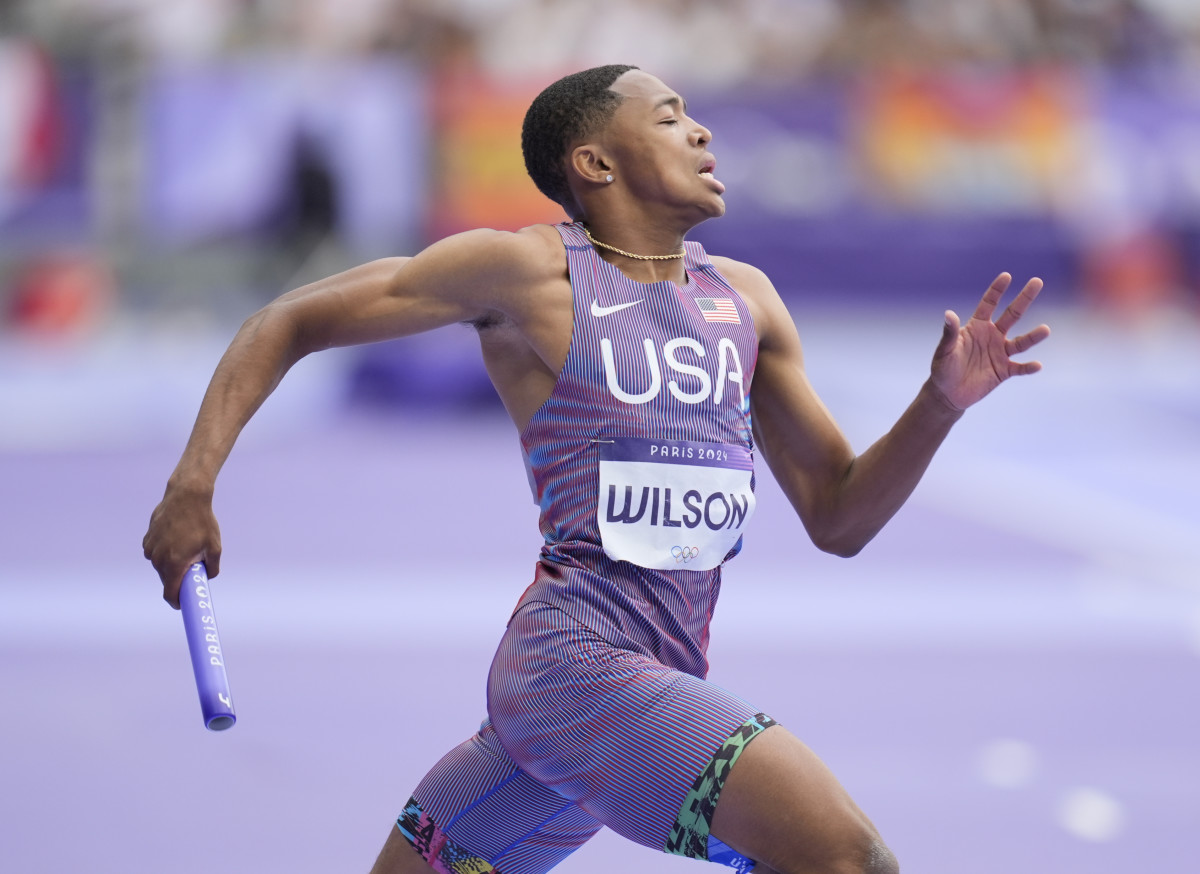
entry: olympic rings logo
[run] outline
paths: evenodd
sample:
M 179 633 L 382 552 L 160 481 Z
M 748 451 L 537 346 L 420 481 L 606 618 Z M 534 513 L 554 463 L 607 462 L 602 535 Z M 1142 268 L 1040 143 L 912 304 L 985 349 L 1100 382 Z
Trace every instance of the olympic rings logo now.
M 699 556 L 700 551 L 699 547 L 683 546 L 673 546 L 671 552 L 677 563 L 686 563 Z

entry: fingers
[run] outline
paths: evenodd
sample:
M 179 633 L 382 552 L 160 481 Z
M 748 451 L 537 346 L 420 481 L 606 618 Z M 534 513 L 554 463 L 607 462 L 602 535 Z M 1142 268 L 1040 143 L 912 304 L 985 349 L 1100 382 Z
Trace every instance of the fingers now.
M 181 562 L 180 560 L 167 557 L 159 557 L 150 559 L 159 575 L 163 589 L 163 599 L 175 609 L 179 609 L 179 594 L 184 576 L 191 565 L 191 561 Z
M 169 555 L 164 554 L 165 550 L 160 548 L 160 539 L 154 536 L 154 527 L 152 519 L 151 528 L 143 538 L 143 553 L 145 558 L 150 561 L 158 575 L 163 587 L 163 598 L 172 606 L 178 609 L 178 593 L 179 583 L 182 579 L 183 570 L 178 570 L 178 562 L 173 560 Z
M 1029 306 L 1037 297 L 1044 285 L 1040 278 L 1034 277 L 1028 281 L 1022 290 L 996 321 L 996 328 L 1005 336 L 1012 327 L 1023 315 Z
M 1012 280 L 1010 273 L 1002 272 L 992 283 L 984 294 L 972 318 L 990 321 L 995 310 Z
M 1025 351 L 1049 337 L 1051 332 L 1049 326 L 1044 324 L 1027 333 L 1006 342 L 1006 352 L 1009 356 Z M 1017 362 L 1009 361 L 1009 376 L 1027 375 L 1039 372 L 1043 368 L 1040 361 L 1024 362 Z
M 165 576 L 163 586 L 163 599 L 173 608 L 177 610 L 180 609 L 180 594 L 184 577 L 190 565 L 185 565 L 180 573 L 169 578 L 174 582 L 167 582 Z
M 1042 324 L 1028 333 L 1006 341 L 1006 353 L 1011 356 L 1025 351 L 1049 337 L 1051 332 L 1048 325 Z
M 170 555 L 155 550 L 148 542 L 144 547 L 145 557 L 150 560 L 160 579 L 163 589 L 162 598 L 175 609 L 179 609 L 179 595 L 183 580 L 189 568 L 194 562 L 204 560 L 209 567 L 219 565 L 219 550 L 217 559 L 211 560 L 199 555 L 185 559 Z
M 935 360 L 942 357 L 948 353 L 956 341 L 961 327 L 959 318 L 953 310 L 947 310 L 944 315 L 944 322 L 943 333 L 935 350 L 934 356 Z

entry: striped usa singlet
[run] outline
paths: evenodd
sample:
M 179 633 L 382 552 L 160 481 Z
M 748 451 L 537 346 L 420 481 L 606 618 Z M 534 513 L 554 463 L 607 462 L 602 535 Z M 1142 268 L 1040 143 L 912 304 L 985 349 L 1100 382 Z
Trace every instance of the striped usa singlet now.
M 521 440 L 541 510 L 540 525 L 545 540 L 534 581 L 520 601 L 551 603 L 597 633 L 615 632 L 645 646 L 667 665 L 704 677 L 707 671 L 708 627 L 719 592 L 722 561 L 737 553 L 753 471 L 745 472 L 742 490 L 686 489 L 687 472 L 710 473 L 703 465 L 678 467 L 685 481 L 672 495 L 653 478 L 631 485 L 623 480 L 602 489 L 603 455 L 625 452 L 608 467 L 652 465 L 658 462 L 695 462 L 697 454 L 734 451 L 745 471 L 753 449 L 749 415 L 749 392 L 758 349 L 754 326 L 745 303 L 713 266 L 699 243 L 685 242 L 686 284 L 635 282 L 598 256 L 578 223 L 557 226 L 566 248 L 573 297 L 574 327 L 567 359 L 551 395 L 522 432 Z M 605 547 L 639 511 L 642 527 L 654 535 L 678 538 L 662 541 L 669 570 L 612 558 Z M 716 555 L 689 556 L 697 535 L 710 534 L 717 528 L 733 543 Z M 705 571 L 688 569 L 702 563 L 710 565 Z
M 573 297 L 573 333 L 567 359 L 550 397 L 520 435 L 537 497 L 545 541 L 532 582 L 515 610 L 488 674 L 488 716 L 476 734 L 445 755 L 419 783 L 396 825 L 415 850 L 440 874 L 544 874 L 605 826 L 645 846 L 750 871 L 755 865 L 711 834 L 712 819 L 726 778 L 749 741 L 776 723 L 748 703 L 706 681 L 708 628 L 719 590 L 721 564 L 740 549 L 742 528 L 753 510 L 753 471 L 747 395 L 758 346 L 749 311 L 695 243 L 686 243 L 686 283 L 638 284 L 599 257 L 578 224 L 558 226 L 566 249 Z

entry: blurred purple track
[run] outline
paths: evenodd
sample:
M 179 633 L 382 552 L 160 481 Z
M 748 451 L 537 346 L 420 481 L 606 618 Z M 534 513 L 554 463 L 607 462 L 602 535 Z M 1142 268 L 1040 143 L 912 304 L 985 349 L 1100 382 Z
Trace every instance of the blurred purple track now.
M 539 538 L 511 426 L 492 415 L 424 421 L 344 410 L 338 400 L 349 352 L 301 364 L 247 432 L 217 486 L 226 555 L 214 586 L 239 724 L 219 736 L 203 731 L 180 619 L 160 602 L 139 543 L 224 339 L 222 335 L 180 351 L 118 339 L 81 354 L 70 366 L 27 349 L 0 346 L 0 690 L 8 704 L 1 755 L 4 868 L 22 872 L 366 871 L 418 776 L 482 718 L 484 672 L 511 607 L 528 581 Z M 730 565 L 714 627 L 711 676 L 777 717 L 821 754 L 871 816 L 908 871 L 1047 874 L 1192 870 L 1200 805 L 1200 335 L 1187 319 L 1138 328 L 1099 324 L 1070 311 L 1049 315 L 1056 332 L 1041 354 L 1047 372 L 1001 390 L 962 421 L 907 508 L 860 557 L 846 561 L 816 553 L 768 476 L 743 556 Z M 812 380 L 859 450 L 889 426 L 918 387 L 938 333 L 940 313 L 890 318 L 859 313 L 801 318 Z M 701 870 L 693 861 L 653 854 L 605 832 L 558 869 L 566 873 Z

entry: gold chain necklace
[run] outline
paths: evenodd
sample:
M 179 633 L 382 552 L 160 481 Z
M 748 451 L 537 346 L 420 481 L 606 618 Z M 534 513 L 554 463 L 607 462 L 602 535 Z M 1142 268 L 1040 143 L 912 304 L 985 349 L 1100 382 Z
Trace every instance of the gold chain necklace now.
M 684 258 L 686 253 L 682 252 L 665 255 L 643 255 L 631 253 L 613 246 L 603 243 L 595 239 L 591 234 L 586 225 L 581 225 L 588 239 L 593 245 L 616 253 L 632 259 L 650 261 L 673 260 Z

